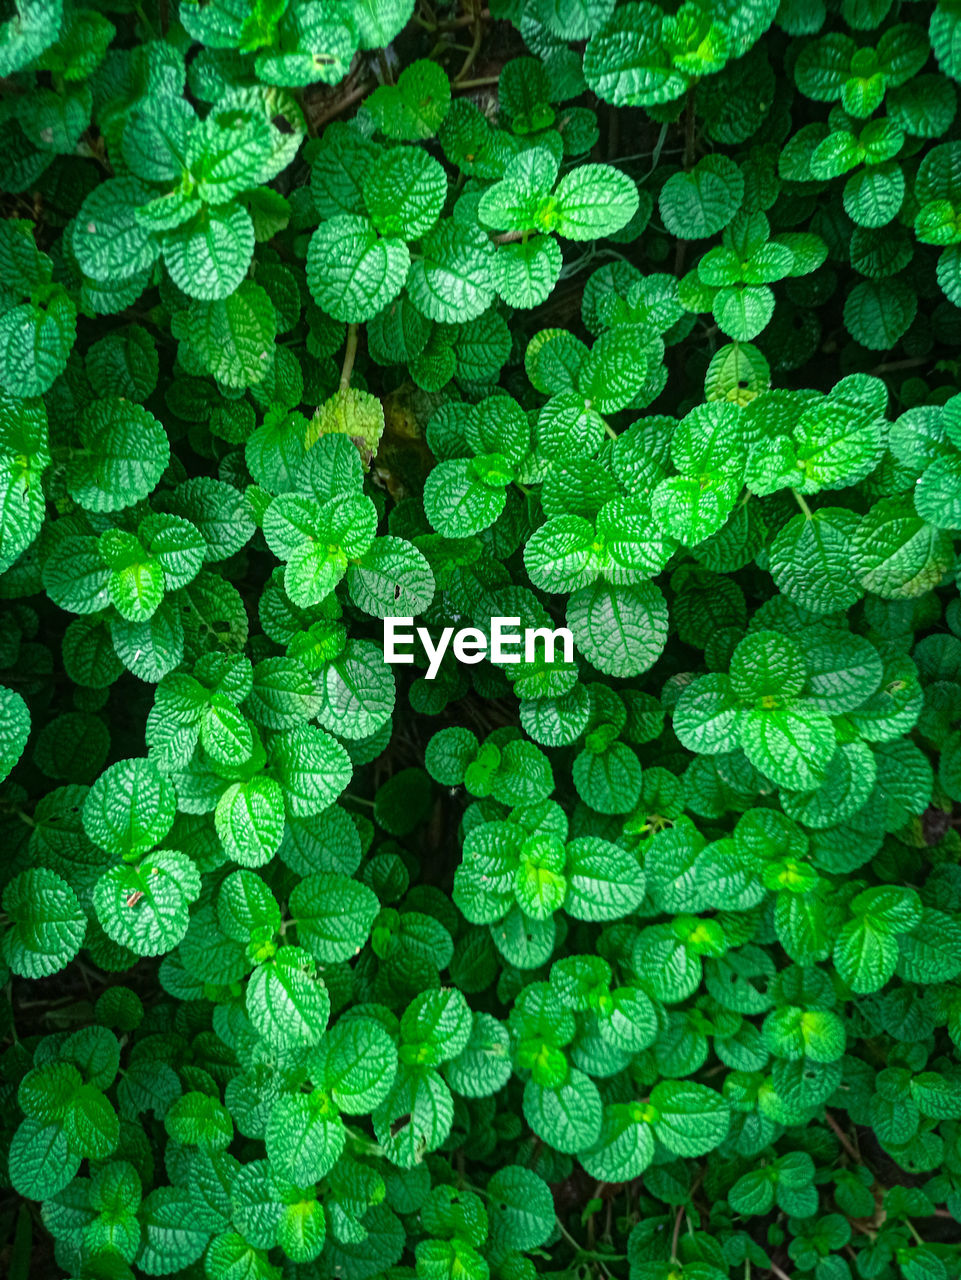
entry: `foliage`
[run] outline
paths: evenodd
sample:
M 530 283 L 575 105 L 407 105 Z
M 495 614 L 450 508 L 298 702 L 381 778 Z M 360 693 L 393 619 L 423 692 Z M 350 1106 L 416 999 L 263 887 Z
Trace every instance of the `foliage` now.
M 15 0 L 0 27 L 3 218 L 0 222 L 0 946 L 4 1178 L 11 1273 L 103 1280 L 174 1274 L 189 1280 L 531 1280 L 535 1276 L 701 1280 L 768 1274 L 788 1280 L 945 1280 L 958 1275 L 961 1186 L 961 610 L 956 553 L 961 519 L 961 138 L 961 10 L 955 0 L 684 0 L 501 0 L 414 4 L 414 0 Z M 499 662 L 387 665 L 382 620 L 489 629 L 494 616 L 573 632 L 575 660 Z

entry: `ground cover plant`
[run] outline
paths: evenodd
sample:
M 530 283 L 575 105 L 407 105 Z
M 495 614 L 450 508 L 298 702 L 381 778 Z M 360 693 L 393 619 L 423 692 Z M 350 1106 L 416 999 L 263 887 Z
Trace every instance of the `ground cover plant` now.
M 961 8 L 955 0 L 489 0 L 17 0 L 0 8 L 0 769 L 0 1264 L 11 1278 L 184 1276 L 185 1280 L 950 1280 L 958 1275 L 961 1225 L 961 624 L 956 555 L 961 518 Z M 531 661 L 389 665 L 382 654 L 384 619 L 488 630 L 495 616 L 573 633 L 572 661 L 541 647 Z

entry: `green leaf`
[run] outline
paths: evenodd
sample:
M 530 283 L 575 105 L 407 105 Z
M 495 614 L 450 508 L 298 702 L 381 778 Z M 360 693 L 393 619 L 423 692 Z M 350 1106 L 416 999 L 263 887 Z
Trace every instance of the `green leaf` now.
M 324 984 L 313 975 L 313 966 L 307 954 L 299 948 L 287 946 L 281 949 L 274 958 L 258 966 L 248 981 L 245 1003 L 247 1014 L 254 1028 L 269 1046 L 278 1049 L 319 1043 L 330 1014 L 330 999 Z
M 490 264 L 495 247 L 481 231 L 448 219 L 441 219 L 422 241 L 420 255 L 411 265 L 407 283 L 407 291 L 412 302 L 426 318 L 442 323 L 462 323 L 480 316 L 494 300 L 495 287 L 492 281 Z
M 133 859 L 162 840 L 172 825 L 176 810 L 173 787 L 159 772 L 150 759 L 136 758 L 117 762 L 109 767 L 98 779 L 87 795 L 83 809 L 83 825 L 88 837 L 107 853 Z
M 423 150 L 413 147 L 399 147 L 381 152 L 365 176 L 363 186 L 364 198 L 368 213 L 378 233 L 386 237 L 396 237 L 407 241 L 420 239 L 430 231 L 440 215 L 447 196 L 447 178 L 441 164 Z
M 653 1160 L 655 1142 L 652 1127 L 645 1117 L 646 1108 L 640 1103 L 613 1103 L 605 1107 L 600 1136 L 591 1149 L 578 1153 L 578 1159 L 590 1175 L 602 1181 L 621 1183 L 640 1176 Z
M 163 241 L 164 262 L 174 283 L 190 297 L 209 301 L 227 298 L 244 280 L 252 259 L 254 247 L 254 229 L 252 221 L 246 210 L 236 205 L 225 205 L 219 208 L 205 208 L 193 218 L 166 234 Z
M 723 229 L 738 210 L 744 198 L 745 183 L 741 171 L 733 161 L 722 155 L 710 155 L 699 161 L 690 171 L 673 174 L 663 186 L 659 198 L 659 208 L 664 225 L 671 234 L 687 240 L 710 237 Z
M 0 316 L 0 385 L 12 395 L 22 397 L 37 396 L 47 391 L 65 368 L 76 338 L 76 307 L 66 294 L 60 290 L 41 306 L 28 303 L 13 307 Z
M 447 75 L 437 63 L 426 59 L 418 59 L 402 70 L 395 85 L 384 85 L 374 91 L 364 104 L 380 130 L 389 137 L 405 141 L 419 141 L 436 135 L 448 112 L 451 102 L 451 88 Z
M 40 1200 L 54 1197 L 71 1182 L 80 1166 L 81 1156 L 70 1151 L 63 1127 L 59 1124 L 45 1124 L 28 1117 L 19 1124 L 12 1137 L 8 1154 L 8 1165 L 11 1182 L 16 1192 L 28 1198 Z
M 280 771 L 289 813 L 300 818 L 319 813 L 336 799 L 348 784 L 352 771 L 350 759 L 345 749 L 329 734 L 316 726 L 305 725 L 297 729 L 278 735 L 273 742 L 271 759 Z
M 215 823 L 217 834 L 228 857 L 245 867 L 258 867 L 267 864 L 280 847 L 285 828 L 283 793 L 281 786 L 275 779 L 267 777 L 255 777 L 246 781 L 233 784 L 224 791 L 217 803 L 215 814 Z
M 399 239 L 378 236 L 373 223 L 363 218 L 340 214 L 325 223 L 312 235 L 308 251 L 307 274 L 308 286 L 318 305 L 336 319 L 352 322 L 369 320 L 391 302 L 401 290 L 408 275 L 410 259 L 406 246 Z
M 320 1045 L 313 1053 L 311 1070 L 322 1083 L 339 1109 L 348 1114 L 369 1114 L 388 1097 L 397 1071 L 398 1060 L 396 1046 L 381 1023 L 373 1019 L 353 1017 L 338 1022 L 328 1031 Z
M 607 165 L 588 164 L 577 167 L 562 177 L 554 194 L 555 204 L 547 230 L 554 230 L 563 237 L 572 240 L 590 240 L 610 235 L 628 223 L 637 210 L 639 201 L 636 185 L 626 174 Z
M 106 934 L 116 942 L 139 955 L 161 955 L 173 949 L 185 936 L 189 920 L 188 906 L 200 894 L 200 876 L 195 866 L 186 855 L 170 851 L 159 851 L 144 858 L 139 866 L 125 865 L 112 868 L 98 880 L 94 893 L 94 904 L 98 918 Z
M 661 654 L 667 639 L 668 623 L 667 606 L 659 589 L 652 582 L 626 586 L 611 586 L 599 584 L 579 590 L 568 601 L 567 618 L 577 649 L 600 671 L 607 675 L 626 677 L 636 675 L 650 668 Z
M 134 276 L 149 269 L 159 256 L 159 244 L 136 216 L 137 209 L 149 199 L 149 189 L 135 179 L 120 177 L 109 179 L 93 189 L 80 207 L 72 238 L 72 247 L 80 269 L 95 281 L 110 282 Z
M 522 243 L 507 243 L 499 245 L 489 264 L 489 277 L 498 295 L 509 305 L 519 309 L 531 309 L 543 303 L 553 290 L 558 280 L 562 265 L 562 253 L 554 237 L 535 234 Z
M 730 1122 L 730 1112 L 727 1104 L 721 1096 L 708 1086 L 691 1081 L 665 1080 L 655 1086 L 650 1095 L 650 1106 L 658 1113 L 653 1122 L 655 1136 L 670 1152 L 689 1158 L 703 1155 L 720 1145 L 727 1134 Z
M 901 599 L 920 595 L 935 586 L 954 561 L 954 554 L 950 539 L 945 533 L 924 521 L 902 498 L 884 498 L 863 516 L 853 533 L 852 543 L 854 572 L 865 590 L 888 599 Z
M 29 737 L 31 722 L 29 711 L 22 697 L 14 691 L 5 687 L 0 687 L 0 781 L 6 778 L 20 759 Z
M 195 301 L 187 311 L 185 326 L 191 346 L 207 371 L 227 386 L 240 389 L 260 383 L 270 372 L 277 324 L 275 311 L 266 290 L 251 281 L 244 281 L 228 296 L 221 299 Z
M 93 401 L 82 415 L 79 428 L 81 444 L 68 465 L 67 480 L 70 495 L 83 507 L 94 512 L 115 511 L 138 502 L 153 491 L 169 462 L 170 448 L 164 427 L 149 411 L 124 399 L 112 397 Z
M 347 960 L 359 952 L 367 939 L 380 907 L 377 896 L 366 886 L 337 873 L 322 873 L 307 877 L 297 885 L 290 897 L 290 910 L 297 927 L 299 941 L 318 960 L 325 963 Z
M 42 866 L 22 871 L 8 882 L 3 893 L 2 904 L 8 923 L 0 937 L 0 957 L 13 972 L 24 978 L 38 979 L 59 972 L 74 958 L 83 943 L 87 920 L 74 891 L 62 877 Z
M 580 1152 L 592 1147 L 599 1139 L 602 1127 L 602 1103 L 597 1087 L 589 1076 L 576 1069 L 570 1068 L 565 1081 L 556 1087 L 538 1085 L 532 1077 L 525 1086 L 523 1097 L 524 1116 L 534 1133 L 543 1141 L 559 1152 Z
M 805 703 L 779 703 L 777 698 L 764 699 L 775 705 L 759 705 L 745 709 L 740 724 L 740 739 L 742 747 L 750 762 L 778 785 L 800 790 L 811 790 L 819 785 L 836 748 L 836 735 L 831 721 L 824 713 Z
M 366 613 L 378 618 L 415 616 L 426 611 L 434 596 L 435 586 L 433 574 L 427 561 L 419 550 L 401 538 L 386 536 L 374 540 L 367 552 L 355 563 L 349 566 L 347 576 L 348 588 L 353 602 Z
M 568 844 L 568 860 L 567 867 L 568 889 L 564 904 L 565 911 L 579 920 L 613 920 L 629 915 L 643 899 L 645 883 L 644 876 L 633 855 L 598 837 L 579 837 Z
M 543 1179 L 529 1169 L 516 1165 L 508 1165 L 498 1169 L 487 1182 L 491 1238 L 497 1249 L 504 1252 L 529 1251 L 545 1243 L 554 1230 L 555 1220 L 554 1207 L 549 1189 Z
M 452 1126 L 454 1115 L 453 1099 L 448 1088 L 436 1071 L 426 1066 L 402 1066 L 386 1100 L 372 1114 L 374 1133 L 388 1160 L 402 1169 L 411 1169 L 422 1160 L 425 1153 L 435 1150 L 444 1142 Z

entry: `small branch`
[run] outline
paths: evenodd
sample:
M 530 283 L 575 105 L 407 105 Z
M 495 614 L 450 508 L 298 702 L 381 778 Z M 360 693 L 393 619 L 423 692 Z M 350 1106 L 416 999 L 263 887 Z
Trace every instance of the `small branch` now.
M 812 519 L 813 515 L 811 509 L 802 495 L 796 490 L 792 489 L 791 491 L 801 510 L 807 519 Z M 837 1124 L 829 1117 L 828 1122 L 838 1135 L 844 1144 L 845 1142 L 844 1136 Z
M 365 81 L 332 103 L 327 103 L 327 108 L 311 118 L 309 122 L 316 131 L 322 125 L 338 117 L 348 108 L 368 95 L 374 87 Z
M 470 80 L 455 80 L 452 84 L 452 91 L 460 91 L 496 85 L 499 83 L 500 75 L 493 75 Z
M 772 1262 L 769 1268 L 770 1272 L 780 1280 L 792 1280 L 792 1278 L 781 1268 L 776 1264 Z
M 695 131 L 696 119 L 694 107 L 694 92 L 690 90 L 687 97 L 685 123 L 685 140 L 683 166 L 685 170 L 690 170 L 694 165 L 696 153 L 696 135 Z
M 860 1154 L 830 1112 L 825 1111 L 826 1122 L 839 1141 L 846 1153 L 857 1163 L 861 1163 Z M 803 499 L 796 491 L 792 491 L 805 512 L 807 518 L 811 518 L 811 513 Z
M 394 83 L 394 78 L 384 50 L 377 50 L 377 58 L 382 80 L 384 84 L 391 85 Z
M 671 1252 L 670 1256 L 673 1263 L 679 1263 L 677 1251 L 679 1242 L 681 1225 L 684 1215 L 684 1206 L 682 1203 L 676 1211 L 671 1243 Z
M 454 84 L 458 85 L 462 83 L 473 65 L 480 51 L 483 35 L 483 26 L 481 21 L 478 17 L 474 30 L 473 41 L 462 65 L 460 70 L 454 78 Z
M 339 386 L 341 392 L 348 390 L 355 361 L 358 343 L 358 323 L 351 323 L 348 328 L 343 362 Z
M 871 375 L 897 371 L 924 366 L 933 362 L 930 356 L 923 356 L 903 359 L 887 362 L 882 362 L 875 366 L 869 371 Z

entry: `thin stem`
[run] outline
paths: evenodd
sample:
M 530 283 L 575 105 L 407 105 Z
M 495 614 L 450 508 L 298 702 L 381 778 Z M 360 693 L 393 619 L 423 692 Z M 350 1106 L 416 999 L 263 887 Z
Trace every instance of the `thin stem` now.
M 474 16 L 474 30 L 472 43 L 460 70 L 454 78 L 454 84 L 461 84 L 469 72 L 479 54 L 483 36 L 483 25 L 479 12 Z
M 802 495 L 796 490 L 792 489 L 791 491 L 801 510 L 807 519 L 813 519 L 813 514 L 811 509 Z
M 452 90 L 459 91 L 491 86 L 498 84 L 500 77 L 499 75 L 492 75 L 469 80 L 464 80 L 456 79 L 452 84 Z
M 846 1153 L 857 1163 L 861 1163 L 861 1158 L 859 1153 L 837 1121 L 830 1112 L 825 1111 L 825 1116 L 826 1122 L 841 1144 Z M 810 518 L 810 512 L 807 513 Z
M 355 361 L 358 343 L 358 323 L 351 323 L 348 328 L 343 362 L 339 386 L 341 392 L 348 390 Z
M 605 431 L 608 436 L 614 441 L 618 440 L 619 436 L 618 434 L 609 424 L 605 423 Z
M 676 1212 L 671 1243 L 671 1260 L 675 1263 L 679 1262 L 677 1250 L 679 1242 L 681 1225 L 685 1215 L 683 1204 L 678 1207 Z
M 696 135 L 695 131 L 696 121 L 694 106 L 694 93 L 691 89 L 687 96 L 685 126 L 685 141 L 683 165 L 685 170 L 689 170 L 694 164 L 696 153 Z
M 383 83 L 389 85 L 394 84 L 394 78 L 384 50 L 380 49 L 377 54 L 378 65 Z
M 769 1268 L 770 1272 L 780 1280 L 792 1280 L 792 1278 L 781 1268 L 776 1264 L 772 1262 Z

